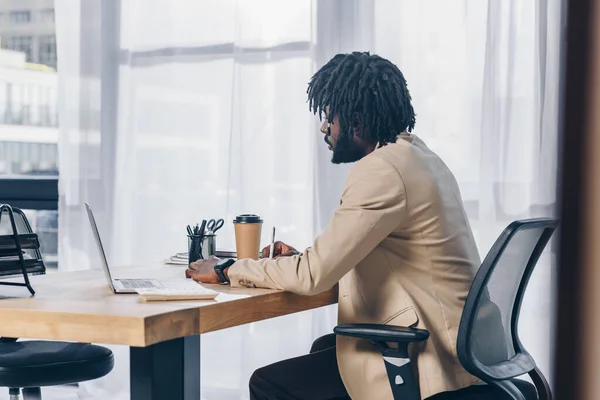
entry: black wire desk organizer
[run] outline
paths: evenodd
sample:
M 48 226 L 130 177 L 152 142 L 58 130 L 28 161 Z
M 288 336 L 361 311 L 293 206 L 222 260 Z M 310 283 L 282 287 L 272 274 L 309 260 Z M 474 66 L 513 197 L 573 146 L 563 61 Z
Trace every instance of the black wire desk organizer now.
M 3 217 L 8 216 L 9 221 L 12 234 L 0 234 L 0 285 L 19 286 L 26 287 L 33 296 L 35 292 L 31 285 L 28 275 L 36 275 L 45 274 L 46 269 L 42 259 L 38 235 L 34 233 L 23 211 L 17 208 L 13 208 L 7 204 L 0 204 L 0 232 L 7 232 L 3 227 L 2 221 Z M 24 282 L 5 281 L 2 279 L 17 277 L 23 275 Z

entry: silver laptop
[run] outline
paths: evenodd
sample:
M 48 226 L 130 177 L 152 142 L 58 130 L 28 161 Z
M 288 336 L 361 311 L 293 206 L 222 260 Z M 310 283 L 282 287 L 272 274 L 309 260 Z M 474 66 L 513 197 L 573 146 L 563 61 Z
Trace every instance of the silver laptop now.
M 113 279 L 111 275 L 109 267 L 103 247 L 92 210 L 88 203 L 85 204 L 86 209 L 93 233 L 100 255 L 100 256 L 107 281 L 114 293 L 137 293 L 135 289 L 146 288 L 159 288 L 165 286 L 157 280 L 153 279 Z

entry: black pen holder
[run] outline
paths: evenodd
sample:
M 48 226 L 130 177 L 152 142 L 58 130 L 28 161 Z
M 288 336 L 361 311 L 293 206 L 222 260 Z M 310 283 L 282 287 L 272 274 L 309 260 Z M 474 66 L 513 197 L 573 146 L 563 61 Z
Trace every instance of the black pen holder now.
M 188 235 L 188 263 L 191 263 L 200 259 L 207 259 L 212 256 L 216 256 L 216 235 L 213 233 L 208 233 L 202 236 L 200 235 Z
M 188 265 L 200 259 L 203 259 L 202 251 L 203 241 L 203 235 L 188 235 Z

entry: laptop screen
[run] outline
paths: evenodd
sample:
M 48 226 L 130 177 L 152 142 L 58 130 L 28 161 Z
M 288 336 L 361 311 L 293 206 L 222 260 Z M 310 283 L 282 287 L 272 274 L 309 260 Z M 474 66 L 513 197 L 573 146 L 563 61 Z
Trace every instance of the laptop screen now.
M 100 256 L 106 279 L 109 285 L 113 291 L 115 290 L 112 279 L 105 253 L 103 248 L 98 230 L 93 213 L 89 204 L 85 203 L 86 210 L 97 246 Z

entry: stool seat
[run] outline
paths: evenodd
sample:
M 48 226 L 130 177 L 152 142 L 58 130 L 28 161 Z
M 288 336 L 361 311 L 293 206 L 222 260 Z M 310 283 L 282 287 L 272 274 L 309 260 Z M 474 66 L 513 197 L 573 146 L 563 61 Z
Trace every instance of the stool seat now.
M 50 386 L 73 383 L 100 378 L 110 372 L 114 365 L 114 358 L 112 352 L 108 349 L 97 345 L 77 343 L 50 341 L 34 341 L 0 343 L 0 387 L 18 388 Z

